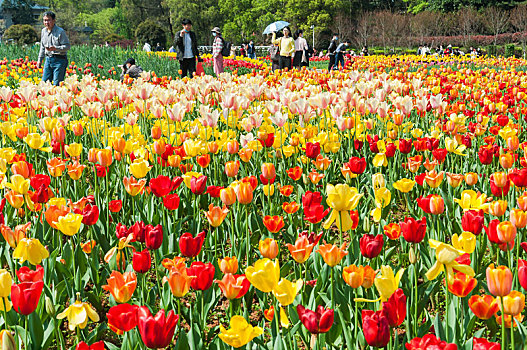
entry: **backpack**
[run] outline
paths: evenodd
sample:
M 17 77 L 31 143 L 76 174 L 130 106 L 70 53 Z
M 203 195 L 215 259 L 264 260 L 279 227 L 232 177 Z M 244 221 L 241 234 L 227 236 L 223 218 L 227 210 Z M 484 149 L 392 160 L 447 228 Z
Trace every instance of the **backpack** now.
M 230 42 L 223 40 L 223 47 L 221 52 L 222 56 L 226 57 L 230 56 L 231 46 L 232 46 L 231 42 Z

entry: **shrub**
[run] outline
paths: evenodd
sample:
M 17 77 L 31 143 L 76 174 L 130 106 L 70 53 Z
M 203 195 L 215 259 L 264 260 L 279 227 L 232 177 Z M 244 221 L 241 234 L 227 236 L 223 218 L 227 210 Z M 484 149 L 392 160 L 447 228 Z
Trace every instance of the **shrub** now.
M 23 24 L 16 24 L 18 25 L 13 25 L 8 28 L 4 34 L 4 38 L 8 40 L 12 39 L 19 45 L 25 44 L 29 45 L 33 44 L 38 41 L 38 36 L 36 31 L 31 25 Z
M 106 35 L 104 38 L 104 42 L 108 42 L 109 43 L 121 41 L 125 40 L 125 37 L 114 33 L 113 33 Z
M 497 54 L 497 49 L 496 45 L 489 45 L 485 47 L 485 52 L 486 50 L 487 55 L 492 56 L 496 56 Z
M 166 33 L 162 27 L 154 21 L 150 20 L 146 20 L 139 25 L 136 30 L 135 35 L 138 41 L 143 45 L 146 41 L 154 48 L 157 43 L 161 43 L 164 46 L 167 42 L 167 38 Z
M 513 44 L 508 44 L 506 45 L 505 46 L 505 57 L 511 57 L 515 56 L 515 45 Z

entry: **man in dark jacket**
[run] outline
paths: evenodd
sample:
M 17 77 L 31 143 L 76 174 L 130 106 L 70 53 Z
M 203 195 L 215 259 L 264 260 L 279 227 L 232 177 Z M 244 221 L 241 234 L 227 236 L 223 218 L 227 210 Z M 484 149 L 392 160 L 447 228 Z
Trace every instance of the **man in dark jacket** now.
M 182 77 L 188 76 L 192 77 L 194 72 L 196 71 L 196 61 L 199 55 L 197 45 L 197 41 L 196 34 L 191 30 L 192 26 L 192 22 L 188 19 L 182 19 L 182 25 L 183 29 L 177 34 L 175 42 L 177 58 L 180 63 L 180 69 L 182 72 Z
M 328 48 L 329 62 L 328 67 L 328 71 L 334 69 L 335 63 L 335 56 L 336 50 L 338 46 L 338 34 L 334 34 L 332 39 Z

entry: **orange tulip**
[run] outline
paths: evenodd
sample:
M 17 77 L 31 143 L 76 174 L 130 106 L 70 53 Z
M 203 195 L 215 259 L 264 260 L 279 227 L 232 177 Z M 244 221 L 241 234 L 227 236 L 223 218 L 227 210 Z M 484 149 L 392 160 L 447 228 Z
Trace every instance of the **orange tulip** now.
M 300 179 L 302 175 L 302 168 L 298 166 L 297 166 L 287 170 L 287 175 L 294 181 L 296 181 Z
M 435 215 L 442 214 L 444 211 L 445 206 L 444 205 L 444 200 L 441 196 L 437 195 L 432 195 L 430 198 L 429 205 L 429 209 L 431 213 L 431 214 Z
M 48 161 L 46 161 L 47 167 L 49 172 L 52 177 L 57 177 L 62 176 L 63 171 L 65 170 L 66 166 L 65 162 L 61 159 L 56 157 Z
M 315 245 L 315 244 L 309 242 L 306 236 L 301 236 L 296 240 L 294 245 L 290 244 L 286 244 L 286 245 L 290 252 L 293 258 L 296 262 L 301 264 L 305 262 L 309 257 Z
M 513 316 L 509 315 L 505 315 L 505 322 L 504 320 L 505 327 L 510 329 L 512 325 L 512 318 Z M 521 314 L 517 314 L 515 317 L 514 315 L 515 320 L 514 327 L 517 327 L 517 323 L 521 323 L 523 320 L 524 316 Z M 500 314 L 498 317 L 497 313 L 495 316 L 497 324 L 500 325 L 502 321 L 502 317 Z
M 313 170 L 309 173 L 308 177 L 312 184 L 317 184 L 320 180 L 324 178 L 325 175 L 324 174 L 320 174 L 318 173 L 314 170 Z
M 525 295 L 518 291 L 513 291 L 507 295 L 503 297 L 503 310 L 500 302 L 500 309 L 504 314 L 508 315 L 512 315 L 514 316 L 520 314 L 523 310 L 525 306 Z
M 97 152 L 97 159 L 101 166 L 105 167 L 109 167 L 112 163 L 113 159 L 112 158 L 112 150 L 110 149 L 102 149 Z
M 407 162 L 408 169 L 410 172 L 415 173 L 417 172 L 422 163 L 422 161 L 423 157 L 420 155 L 412 157 L 410 157 L 408 159 L 408 164 Z
M 218 259 L 218 265 L 221 271 L 225 274 L 229 273 L 234 274 L 237 272 L 238 268 L 238 261 L 236 257 L 235 256 L 233 257 L 226 257 L 222 259 Z
M 126 147 L 126 141 L 124 138 L 120 137 L 113 140 L 112 145 L 113 148 L 116 152 L 123 153 Z
M 211 159 L 210 154 L 204 154 L 206 155 L 201 155 L 196 157 L 196 162 L 203 168 L 207 168 L 211 161 Z
M 474 172 L 469 172 L 464 175 L 464 179 L 468 186 L 474 186 L 478 181 L 478 174 Z
M 518 207 L 523 211 L 527 211 L 527 192 L 525 193 L 523 193 L 519 198 L 518 196 L 517 203 Z
M 384 233 L 389 239 L 394 240 L 398 240 L 401 235 L 401 228 L 399 224 L 395 223 L 391 223 L 389 224 L 384 226 Z
M 344 250 L 347 247 L 345 242 L 341 248 L 335 245 L 329 244 L 321 245 L 317 251 L 323 258 L 326 264 L 332 267 L 336 266 L 340 262 L 342 258 L 348 254 L 348 252 Z
M 72 164 L 68 164 L 67 166 L 68 170 L 68 174 L 72 180 L 78 180 L 82 175 L 83 171 L 86 167 L 85 165 L 81 165 L 78 161 L 74 161 Z
M 453 279 L 449 280 L 448 288 L 451 293 L 459 297 L 465 297 L 474 289 L 477 284 L 477 280 L 474 278 L 465 274 L 459 272 L 455 274 Z
M 371 266 L 364 266 L 364 280 L 362 284 L 362 287 L 365 288 L 369 288 L 373 286 L 375 278 L 376 273 Z
M 438 161 L 434 159 L 435 160 L 431 161 L 427 158 L 423 165 L 427 171 L 431 171 L 435 169 L 438 164 Z
M 271 322 L 273 320 L 274 316 L 275 310 L 274 306 L 270 306 L 270 308 L 265 310 L 264 311 L 264 316 L 267 321 Z
M 324 156 L 320 155 L 318 155 L 315 161 L 314 159 L 312 162 L 319 171 L 323 171 L 326 170 L 329 166 L 331 162 L 332 161 L 328 158 Z
M 123 274 L 117 271 L 113 271 L 110 276 L 107 280 L 107 285 L 102 286 L 103 289 L 109 291 L 114 298 L 118 303 L 125 303 L 130 300 L 136 288 L 137 284 L 137 278 L 135 272 L 131 271 Z
M 123 181 L 126 192 L 132 196 L 136 196 L 138 194 L 142 192 L 146 184 L 146 179 L 142 179 L 138 181 L 132 176 L 128 177 L 124 176 L 126 177 L 123 177 Z
M 508 177 L 506 173 L 502 172 L 495 172 L 495 173 L 491 175 L 493 180 L 494 180 L 495 185 L 499 188 L 502 188 L 506 186 L 508 182 Z
M 11 247 L 15 249 L 18 245 L 21 239 L 26 238 L 27 231 L 31 226 L 31 222 L 21 225 L 16 226 L 14 231 L 9 227 L 2 224 L 0 226 L 0 231 L 5 240 L 9 245 Z
M 520 209 L 511 209 L 510 216 L 510 220 L 513 225 L 517 228 L 523 228 L 527 226 L 527 212 L 524 211 Z
M 252 202 L 253 198 L 253 189 L 250 183 L 246 182 L 242 182 L 237 186 L 236 193 L 237 198 L 239 203 L 242 204 L 248 204 Z
M 511 167 L 513 166 L 515 159 L 514 155 L 512 152 L 508 152 L 506 153 L 500 154 L 499 159 L 500 165 L 505 169 L 513 168 Z
M 268 216 L 268 215 L 263 218 L 263 222 L 266 228 L 272 233 L 276 233 L 280 231 L 284 226 L 284 222 L 283 217 L 279 216 Z
M 185 268 L 179 269 L 173 268 L 170 270 L 169 277 L 165 276 L 163 279 L 163 283 L 168 282 L 172 293 L 176 297 L 181 298 L 187 294 L 190 288 L 190 284 L 192 280 L 196 276 L 188 276 Z
M 513 242 L 515 238 L 517 233 L 516 226 L 515 226 L 509 221 L 503 221 L 498 224 L 496 230 L 498 237 L 502 242 L 506 243 Z
M 294 189 L 292 185 L 285 185 L 280 188 L 280 192 L 283 196 L 288 197 L 291 195 Z
M 236 202 L 236 194 L 235 190 L 231 187 L 227 187 L 225 188 L 220 190 L 220 198 L 224 205 L 230 206 Z
M 90 254 L 95 246 L 96 246 L 96 242 L 95 240 L 91 240 L 84 243 L 80 243 L 82 249 L 86 254 Z
M 505 214 L 507 207 L 507 201 L 501 200 L 496 200 L 498 201 L 494 201 L 489 204 L 489 211 L 492 215 L 497 216 L 502 216 Z
M 264 163 L 261 165 L 261 169 L 262 175 L 265 179 L 270 180 L 276 177 L 276 172 L 274 164 L 270 163 Z
M 512 273 L 508 267 L 504 266 L 499 266 L 495 268 L 493 263 L 486 270 L 486 275 L 488 288 L 491 293 L 495 296 L 505 296 L 509 294 L 511 290 L 512 286 Z
M 25 161 L 16 161 L 18 162 L 14 162 L 11 166 L 11 170 L 13 174 L 17 174 L 22 176 L 27 179 L 31 176 L 31 171 L 29 167 L 29 164 Z
M 24 203 L 24 196 L 12 190 L 8 191 L 5 195 L 5 197 L 7 201 L 13 208 L 18 209 L 22 207 Z
M 238 173 L 240 167 L 240 163 L 237 159 L 236 161 L 230 161 L 225 164 L 225 172 L 228 177 L 235 177 Z
M 223 221 L 226 217 L 229 211 L 225 205 L 223 207 L 215 206 L 211 203 L 209 206 L 209 210 L 205 213 L 205 215 L 210 225 L 214 227 L 217 227 L 221 225 Z
M 96 163 L 97 161 L 97 154 L 99 150 L 100 149 L 94 148 L 90 148 L 88 151 L 88 161 L 91 163 Z
M 44 214 L 45 214 L 46 221 L 52 228 L 57 229 L 58 229 L 55 223 L 58 222 L 58 218 L 65 215 L 70 212 L 69 211 L 68 207 L 64 206 L 51 205 L 47 209 Z
M 226 147 L 229 154 L 234 154 L 238 153 L 239 149 L 239 143 L 235 140 L 231 140 L 233 141 L 229 141 L 226 143 Z
M 433 171 L 426 172 L 425 180 L 429 187 L 435 188 L 439 187 L 443 180 L 444 174 L 443 170 L 439 173 L 438 174 L 435 170 L 431 170 Z
M 252 158 L 253 150 L 248 148 L 241 148 L 243 149 L 239 150 L 238 154 L 243 162 L 248 163 L 251 159 Z
M 277 243 L 274 239 L 270 238 L 266 238 L 265 240 L 259 242 L 259 250 L 262 256 L 265 258 L 272 259 L 270 260 L 275 259 L 278 254 L 279 249 Z
M 293 214 L 299 210 L 300 206 L 299 204 L 293 201 L 294 202 L 288 203 L 290 202 L 284 202 L 282 205 L 282 209 L 288 214 Z
M 226 298 L 230 300 L 242 297 L 245 293 L 248 288 L 247 284 L 250 285 L 245 275 L 234 275 L 230 273 L 226 273 L 221 280 L 216 280 L 213 282 L 217 283 Z
M 461 183 L 464 179 L 464 175 L 461 174 L 447 173 L 447 181 L 449 185 L 453 188 L 457 188 Z
M 471 310 L 478 318 L 486 320 L 491 318 L 499 309 L 498 300 L 490 295 L 478 296 L 480 295 L 474 295 L 469 299 L 468 304 Z
M 186 272 L 186 267 L 185 258 L 181 257 L 173 257 L 175 258 L 171 259 L 166 258 L 162 260 L 162 266 L 167 269 L 170 270 L 174 269 L 179 270 L 185 270 Z
M 363 266 L 361 266 L 357 267 L 357 266 L 353 264 L 344 268 L 342 273 L 343 279 L 349 286 L 353 288 L 357 288 L 361 286 L 364 282 L 364 274 L 365 270 Z
M 216 141 L 212 141 L 207 144 L 207 148 L 210 153 L 215 154 L 219 151 L 219 146 L 217 142 Z

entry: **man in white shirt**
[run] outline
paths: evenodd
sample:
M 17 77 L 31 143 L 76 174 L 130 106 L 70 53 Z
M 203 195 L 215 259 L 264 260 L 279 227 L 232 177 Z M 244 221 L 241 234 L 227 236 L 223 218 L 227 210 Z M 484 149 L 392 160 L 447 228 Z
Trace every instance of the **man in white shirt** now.
M 54 85 L 59 85 L 64 79 L 68 63 L 67 52 L 71 46 L 65 31 L 61 28 L 55 25 L 56 19 L 55 13 L 48 11 L 44 13 L 43 18 L 44 27 L 41 32 L 41 38 L 39 54 L 37 63 L 37 67 L 41 69 L 42 63 L 45 57 L 42 81 L 52 81 Z

